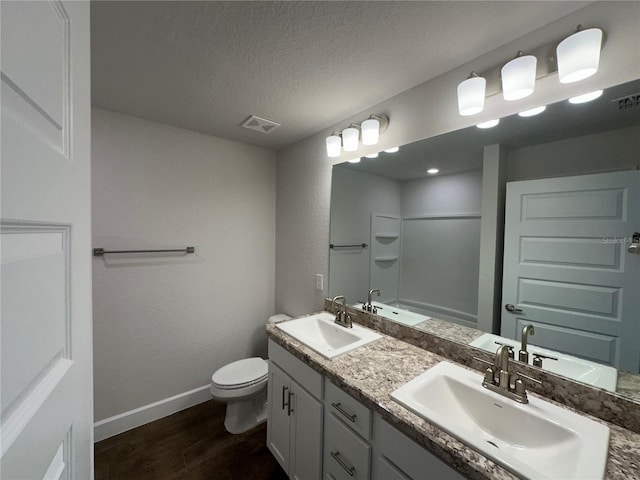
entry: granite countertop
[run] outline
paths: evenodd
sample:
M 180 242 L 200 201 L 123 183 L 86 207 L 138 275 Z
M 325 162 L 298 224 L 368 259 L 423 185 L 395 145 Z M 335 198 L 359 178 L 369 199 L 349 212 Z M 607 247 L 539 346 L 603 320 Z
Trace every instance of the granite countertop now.
M 447 433 L 396 403 L 390 397 L 391 392 L 441 361 L 450 361 L 445 358 L 386 335 L 379 340 L 330 360 L 323 357 L 283 332 L 274 325 L 269 323 L 266 328 L 270 338 L 364 404 L 377 412 L 387 421 L 438 456 L 469 479 L 518 479 L 518 477 L 478 452 L 470 448 Z M 605 479 L 627 480 L 638 477 L 640 469 L 640 435 L 594 417 L 588 417 L 611 428 L 609 454 Z M 566 406 L 550 401 L 565 408 Z

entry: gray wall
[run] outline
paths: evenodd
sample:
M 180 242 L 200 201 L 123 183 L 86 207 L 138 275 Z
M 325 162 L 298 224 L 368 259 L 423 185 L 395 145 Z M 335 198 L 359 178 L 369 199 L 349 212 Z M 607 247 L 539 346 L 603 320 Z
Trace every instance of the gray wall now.
M 480 213 L 482 194 L 482 169 L 454 174 L 436 176 L 402 182 L 402 217 L 406 217 L 430 215 L 457 214 Z
M 475 326 L 478 301 L 478 272 L 480 249 L 480 214 L 482 195 L 482 170 L 454 174 L 430 177 L 402 182 L 402 214 L 403 218 L 402 257 L 399 298 L 406 303 L 446 316 L 464 321 L 467 326 Z M 463 214 L 477 214 L 476 218 L 455 218 Z M 454 216 L 454 218 L 443 218 L 443 216 Z
M 275 237 L 275 155 L 272 151 L 142 120 L 94 108 L 92 146 L 93 244 L 107 249 L 160 248 L 195 245 L 195 255 L 146 259 L 142 256 L 93 258 L 95 419 L 100 420 L 209 384 L 212 372 L 226 363 L 251 355 L 266 353 L 265 321 L 274 312 Z
M 392 122 L 381 138 L 380 144 L 374 147 L 360 148 L 357 154 L 365 154 L 463 128 L 492 118 L 501 117 L 543 104 L 548 104 L 582 93 L 619 84 L 640 77 L 640 59 L 637 54 L 637 47 L 640 43 L 640 33 L 637 23 L 640 7 L 639 2 L 597 2 L 456 69 L 354 115 L 278 153 L 277 190 L 276 310 L 282 310 L 292 314 L 299 314 L 322 309 L 323 292 L 315 290 L 315 273 L 328 274 L 329 212 L 331 168 L 333 163 L 341 163 L 348 158 L 330 159 L 326 157 L 324 139 L 331 131 L 340 129 L 353 122 L 359 122 L 372 113 L 386 113 Z M 487 98 L 485 111 L 475 117 L 460 117 L 457 111 L 456 85 L 473 70 L 483 71 L 503 63 L 514 55 L 514 51 L 531 49 L 562 38 L 574 31 L 577 24 L 601 26 L 606 32 L 607 38 L 601 58 L 601 65 L 597 74 L 582 82 L 560 85 L 555 74 L 539 80 L 534 95 L 517 102 L 506 102 L 498 95 Z
M 334 168 L 332 178 L 330 244 L 351 244 L 370 243 L 371 223 L 371 213 L 400 216 L 400 182 L 390 179 L 346 168 Z M 369 289 L 369 270 L 370 248 L 334 249 L 330 251 L 331 268 L 330 273 L 330 295 L 345 295 L 348 302 L 353 303 L 358 300 L 365 300 Z
M 508 168 L 507 175 L 508 181 L 524 180 L 580 174 L 598 173 L 602 172 L 640 168 L 640 125 L 627 128 L 591 135 L 517 149 L 508 150 Z

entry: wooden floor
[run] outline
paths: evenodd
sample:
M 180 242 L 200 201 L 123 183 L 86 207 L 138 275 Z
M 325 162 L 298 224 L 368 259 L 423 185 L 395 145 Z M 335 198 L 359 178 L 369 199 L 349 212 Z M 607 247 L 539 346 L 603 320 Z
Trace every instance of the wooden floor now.
M 95 480 L 169 480 L 178 479 L 199 480 L 283 480 L 287 477 L 266 447 L 266 423 L 242 435 L 231 435 L 224 430 L 225 405 L 209 401 L 95 444 Z

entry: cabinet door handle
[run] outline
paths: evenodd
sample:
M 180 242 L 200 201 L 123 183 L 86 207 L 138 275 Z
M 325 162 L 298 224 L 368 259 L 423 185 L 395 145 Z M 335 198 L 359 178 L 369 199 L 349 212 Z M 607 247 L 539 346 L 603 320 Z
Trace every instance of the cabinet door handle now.
M 334 409 L 335 407 L 335 409 L 349 420 L 354 423 L 355 423 L 357 416 L 356 414 L 350 414 L 343 409 L 340 402 L 336 403 L 332 402 L 331 404 Z
M 340 452 L 338 451 L 333 452 L 333 451 L 329 453 L 333 459 L 352 477 L 354 476 L 355 468 L 356 467 L 351 467 L 346 464 L 340 457 Z
M 282 408 L 284 411 L 285 407 L 288 407 L 288 404 L 285 399 L 286 395 L 286 392 L 290 389 L 286 386 L 283 386 L 282 389 Z M 288 395 L 287 398 L 289 398 Z
M 293 395 L 294 395 L 292 391 L 289 391 L 288 394 L 287 408 L 287 412 L 288 416 L 291 416 L 291 413 L 295 411 L 294 410 L 292 407 L 292 399 Z

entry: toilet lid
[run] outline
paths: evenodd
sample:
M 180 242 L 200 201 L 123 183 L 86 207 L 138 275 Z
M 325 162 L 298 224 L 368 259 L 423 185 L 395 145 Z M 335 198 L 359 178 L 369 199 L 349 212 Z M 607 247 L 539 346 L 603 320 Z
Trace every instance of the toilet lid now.
M 212 382 L 217 385 L 224 387 L 235 386 L 243 386 L 255 383 L 267 377 L 268 373 L 268 365 L 266 361 L 259 357 L 253 357 L 236 361 L 220 368 L 212 376 Z

